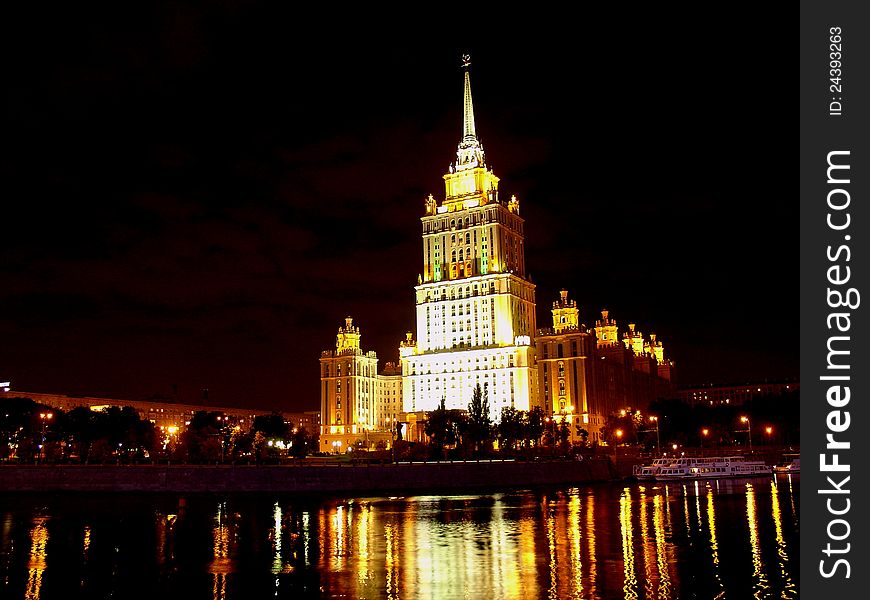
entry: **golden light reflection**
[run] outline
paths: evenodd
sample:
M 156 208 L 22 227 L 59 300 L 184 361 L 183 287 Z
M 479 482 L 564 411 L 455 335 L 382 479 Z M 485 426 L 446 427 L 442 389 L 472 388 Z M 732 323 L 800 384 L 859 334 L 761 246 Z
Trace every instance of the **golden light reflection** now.
M 517 542 L 519 547 L 519 571 L 523 573 L 535 573 L 537 569 L 538 553 L 536 543 L 536 536 L 537 524 L 534 518 L 522 518 L 518 525 L 519 538 Z
M 90 547 L 91 539 L 91 529 L 89 525 L 85 525 L 83 532 L 83 542 L 82 557 L 84 562 L 87 562 Z
M 716 530 L 716 523 L 714 497 L 712 488 L 708 488 L 707 495 L 707 519 L 710 536 L 710 543 L 711 555 L 713 566 L 713 573 L 721 592 L 717 594 L 716 598 L 724 597 L 725 589 L 720 574 L 719 548 Z
M 310 564 L 310 513 L 307 511 L 303 511 L 302 516 L 302 529 L 303 541 L 304 563 L 307 568 Z
M 294 569 L 291 562 L 285 562 L 283 557 L 284 519 L 283 510 L 277 501 L 273 506 L 273 525 L 270 531 L 270 536 L 272 540 L 272 552 L 273 554 L 271 571 L 273 575 L 290 572 Z
M 360 508 L 357 518 L 356 531 L 358 566 L 357 571 L 357 577 L 361 585 L 367 583 L 371 575 L 369 567 L 370 558 L 369 545 L 371 509 L 367 503 L 363 503 Z
M 769 590 L 769 587 L 766 574 L 764 574 L 758 530 L 758 518 L 756 510 L 756 492 L 754 486 L 750 483 L 746 483 L 746 491 L 747 507 L 746 509 L 752 555 L 754 586 L 754 597 L 758 599 L 766 597 Z
M 590 597 L 595 597 L 597 590 L 597 568 L 595 522 L 595 496 L 591 494 L 586 497 L 586 522 L 585 535 L 587 542 L 587 555 L 589 558 L 588 565 L 589 579 L 588 584 Z
M 672 586 L 670 574 L 668 566 L 669 565 L 668 554 L 669 548 L 665 536 L 665 525 L 663 504 L 664 502 L 661 495 L 655 495 L 653 505 L 653 523 L 655 534 L 655 538 L 657 562 L 659 585 L 659 589 L 658 598 L 667 599 L 672 597 Z
M 386 597 L 390 600 L 396 600 L 400 597 L 399 588 L 399 579 L 398 577 L 400 565 L 398 528 L 392 524 L 386 524 L 384 533 L 385 541 L 385 587 Z
M 226 592 L 227 575 L 234 570 L 233 562 L 230 558 L 230 532 L 229 525 L 226 521 L 226 503 L 222 502 L 218 504 L 214 520 L 212 532 L 213 558 L 208 571 L 212 574 L 213 584 L 212 596 L 214 600 L 226 600 Z
M 573 591 L 574 597 L 583 598 L 583 587 L 582 576 L 583 572 L 582 551 L 580 542 L 581 536 L 581 529 L 580 518 L 581 504 L 579 495 L 575 493 L 569 502 L 568 509 L 568 530 L 570 553 L 570 564 L 572 573 Z
M 340 570 L 344 568 L 346 563 L 345 532 L 345 521 L 347 512 L 342 505 L 338 505 L 333 510 L 329 520 L 333 534 L 329 537 L 331 544 L 328 555 L 331 559 L 331 568 L 335 570 Z
M 633 539 L 630 488 L 625 487 L 620 497 L 620 524 L 622 537 L 622 541 L 624 572 L 624 581 L 623 585 L 624 597 L 628 600 L 638 598 L 637 581 L 635 573 Z
M 49 537 L 47 526 L 48 519 L 44 517 L 35 517 L 33 520 L 33 526 L 30 533 L 31 543 L 28 565 L 28 579 L 25 591 L 25 600 L 38 600 L 41 595 L 41 590 L 43 574 L 46 568 L 46 548 Z
M 652 569 L 655 562 L 655 552 L 654 543 L 649 534 L 649 530 L 646 489 L 644 486 L 639 486 L 639 500 L 638 504 L 640 521 L 640 529 L 642 548 L 642 558 L 644 569 L 644 577 L 645 597 L 651 597 L 654 589 L 653 573 Z
M 690 511 L 688 501 L 688 487 L 684 484 L 681 491 L 683 500 L 684 516 L 685 526 L 687 531 L 691 532 L 691 524 Z
M 504 517 L 504 505 L 500 499 L 495 502 L 492 510 L 491 529 L 492 551 L 495 555 L 509 558 L 518 556 L 518 550 L 512 542 L 510 536 L 509 525 Z M 505 560 L 498 560 L 493 563 L 492 579 L 500 588 L 501 594 L 507 597 L 519 597 L 521 586 L 519 573 L 513 565 L 507 564 Z
M 546 520 L 546 525 L 548 549 L 549 580 L 548 597 L 552 599 L 559 599 L 558 590 L 557 586 L 558 578 L 557 574 L 555 532 L 555 520 L 553 512 L 545 498 L 543 504 L 544 515 Z
M 789 558 L 782 529 L 782 517 L 779 498 L 779 491 L 775 479 L 770 489 L 771 491 L 772 513 L 774 521 L 777 550 L 779 561 L 780 572 L 783 582 L 783 589 L 781 597 L 785 599 L 797 598 L 797 587 L 791 577 L 789 567 Z

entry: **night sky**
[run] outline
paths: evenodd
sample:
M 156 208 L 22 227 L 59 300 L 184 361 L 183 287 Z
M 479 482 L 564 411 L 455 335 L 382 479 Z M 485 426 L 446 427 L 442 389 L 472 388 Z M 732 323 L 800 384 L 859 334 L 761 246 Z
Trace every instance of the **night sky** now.
M 374 14 L 318 15 L 232 2 L 192 4 L 175 2 L 116 12 L 41 12 L 11 16 L 7 24 L 2 214 L 0 218 L 0 376 L 19 390 L 140 399 L 157 395 L 197 403 L 206 387 L 212 404 L 293 410 L 318 408 L 318 359 L 348 314 L 361 327 L 363 348 L 376 350 L 381 363 L 397 359 L 397 343 L 414 325 L 413 287 L 422 268 L 420 224 L 425 196 L 444 197 L 443 180 L 461 134 L 462 86 L 460 54 L 470 52 L 477 130 L 505 197 L 517 194 L 526 223 L 526 263 L 537 288 L 538 323 L 547 326 L 551 303 L 566 286 L 590 326 L 605 306 L 622 327 L 631 321 L 662 339 L 682 384 L 798 377 L 798 207 L 792 183 L 797 136 L 796 62 L 783 14 L 756 12 L 679 13 L 658 5 L 585 12 L 582 22 L 554 13 L 538 20 L 522 15 L 492 24 L 484 11 L 468 23 L 455 19 L 410 17 L 405 27 Z

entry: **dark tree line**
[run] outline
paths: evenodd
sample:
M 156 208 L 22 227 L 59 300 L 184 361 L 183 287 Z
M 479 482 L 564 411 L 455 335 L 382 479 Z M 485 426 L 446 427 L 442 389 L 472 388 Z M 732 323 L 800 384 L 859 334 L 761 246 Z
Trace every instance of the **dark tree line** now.
M 428 413 L 424 431 L 428 437 L 428 455 L 433 458 L 466 458 L 492 455 L 496 441 L 501 455 L 510 456 L 538 453 L 545 448 L 566 453 L 571 450 L 569 442 L 572 433 L 568 421 L 548 418 L 542 409 L 537 407 L 529 411 L 520 411 L 511 406 L 503 408 L 498 423 L 491 420 L 487 390 L 477 385 L 466 411 L 445 408 L 444 398 L 437 409 Z M 585 439 L 587 432 L 576 424 L 575 434 Z
M 3 443 L 0 449 L 0 457 L 7 459 L 14 458 L 21 462 L 82 462 L 131 461 L 149 459 L 157 449 L 158 441 L 154 425 L 150 421 L 141 419 L 136 411 L 130 407 L 109 407 L 100 411 L 94 411 L 86 407 L 78 407 L 67 412 L 37 403 L 28 398 L 13 398 L 4 400 L 0 423 L 0 433 Z
M 11 398 L 4 400 L 0 417 L 0 459 L 29 463 L 40 462 L 71 462 L 84 463 L 173 461 L 199 463 L 238 461 L 255 462 L 276 462 L 288 457 L 302 458 L 318 448 L 318 435 L 287 422 L 277 413 L 255 417 L 251 427 L 247 430 L 220 411 L 199 411 L 193 415 L 188 426 L 181 432 L 162 431 L 132 408 L 111 406 L 98 411 L 85 407 L 77 407 L 67 412 L 37 403 L 28 398 Z

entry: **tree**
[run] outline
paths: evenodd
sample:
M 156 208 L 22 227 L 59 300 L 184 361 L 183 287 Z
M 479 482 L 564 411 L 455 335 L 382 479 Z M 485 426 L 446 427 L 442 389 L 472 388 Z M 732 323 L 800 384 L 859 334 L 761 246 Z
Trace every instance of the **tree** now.
M 311 448 L 311 437 L 308 433 L 306 427 L 300 427 L 293 430 L 290 441 L 290 453 L 293 457 L 301 459 L 306 457 Z M 317 446 L 312 447 L 317 448 Z
M 268 415 L 259 415 L 254 418 L 252 429 L 255 432 L 261 432 L 266 439 L 275 441 L 279 440 L 284 441 L 288 439 L 291 428 L 289 424 L 285 422 L 281 414 L 274 412 Z
M 455 419 L 453 418 L 452 411 L 448 411 L 445 406 L 445 400 L 443 397 L 438 407 L 436 410 L 429 412 L 425 427 L 425 434 L 431 438 L 433 456 L 440 458 L 442 457 L 446 446 L 451 446 L 455 444 L 457 436 Z
M 560 446 L 562 450 L 568 450 L 568 441 L 570 437 L 570 430 L 569 425 L 566 419 L 562 419 L 562 420 L 559 424 L 558 430 L 556 434 L 556 437 Z
M 518 440 L 522 439 L 523 435 L 525 413 L 512 407 L 503 407 L 497 430 L 500 446 L 504 450 L 513 450 Z
M 470 437 L 470 441 L 474 444 L 474 449 L 477 453 L 482 446 L 489 442 L 491 446 L 492 432 L 492 423 L 489 408 L 488 394 L 487 390 L 482 390 L 479 383 L 474 389 L 471 401 L 468 407 L 468 432 Z
M 221 423 L 218 419 L 223 413 L 209 411 L 197 411 L 193 416 L 187 428 L 180 437 L 180 450 L 190 462 L 214 462 L 221 459 L 222 452 Z
M 538 447 L 541 438 L 544 432 L 544 413 L 542 408 L 536 406 L 527 414 L 527 421 L 525 429 L 525 434 L 527 443 Z

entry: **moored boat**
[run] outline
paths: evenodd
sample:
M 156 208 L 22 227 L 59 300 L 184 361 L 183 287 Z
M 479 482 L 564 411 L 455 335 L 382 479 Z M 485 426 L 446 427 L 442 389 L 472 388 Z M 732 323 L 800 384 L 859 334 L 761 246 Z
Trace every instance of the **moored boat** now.
M 773 468 L 774 472 L 779 474 L 800 473 L 800 458 L 799 454 L 787 454 L 783 456 L 783 462 Z
M 653 480 L 655 475 L 659 473 L 661 469 L 670 465 L 675 460 L 672 458 L 660 458 L 655 460 L 650 465 L 636 465 L 633 469 L 633 475 L 639 480 Z
M 772 468 L 762 461 L 748 460 L 741 456 L 730 457 L 687 457 L 670 459 L 667 465 L 650 466 L 641 468 L 638 478 L 659 481 L 669 481 L 693 479 L 738 478 L 771 475 Z

